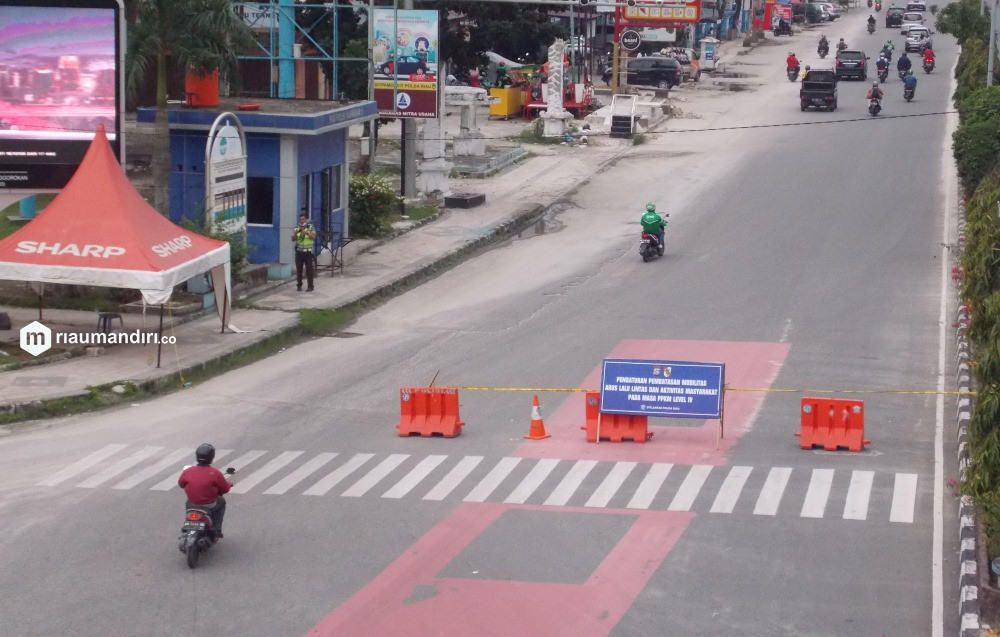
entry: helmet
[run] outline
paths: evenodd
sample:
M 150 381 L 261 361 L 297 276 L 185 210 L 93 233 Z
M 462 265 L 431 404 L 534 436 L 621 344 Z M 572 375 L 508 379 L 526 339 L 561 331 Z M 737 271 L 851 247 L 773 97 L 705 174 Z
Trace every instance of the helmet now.
M 907 75 L 913 75 L 913 71 L 912 69 L 907 72 Z
M 793 56 L 796 54 L 793 52 L 789 52 L 789 56 Z
M 647 212 L 655 212 L 655 204 L 652 202 L 648 202 L 645 207 Z
M 209 465 L 213 462 L 216 452 L 213 445 L 206 443 L 202 443 L 196 450 L 195 454 L 198 465 Z
M 806 71 L 810 70 L 810 65 L 806 65 L 805 68 Z
M 874 87 L 878 87 L 879 85 L 878 81 L 874 81 L 872 86 Z
M 843 36 L 841 39 L 840 37 L 840 42 L 843 42 L 844 40 Z

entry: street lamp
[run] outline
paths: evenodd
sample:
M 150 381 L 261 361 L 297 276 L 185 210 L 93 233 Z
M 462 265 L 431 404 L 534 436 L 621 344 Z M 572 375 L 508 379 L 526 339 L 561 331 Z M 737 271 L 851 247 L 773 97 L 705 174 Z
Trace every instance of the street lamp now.
M 994 0 L 993 6 L 991 12 L 990 21 L 988 58 L 987 85 L 989 87 L 993 86 L 994 65 L 994 61 L 996 54 L 996 19 L 998 7 L 1000 4 L 1000 0 Z

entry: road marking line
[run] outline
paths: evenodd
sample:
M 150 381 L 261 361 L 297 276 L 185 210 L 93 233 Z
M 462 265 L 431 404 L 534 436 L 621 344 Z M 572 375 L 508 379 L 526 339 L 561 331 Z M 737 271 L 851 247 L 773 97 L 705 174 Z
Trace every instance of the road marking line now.
M 895 473 L 895 483 L 890 515 L 890 522 L 913 523 L 917 481 L 917 474 L 905 473 Z
M 288 451 L 281 454 L 250 475 L 243 478 L 236 482 L 230 492 L 234 494 L 238 494 L 245 493 L 261 482 L 269 477 L 304 453 L 301 451 Z
M 371 470 L 357 482 L 342 494 L 343 497 L 358 497 L 362 496 L 407 459 L 411 454 L 392 454 Z
M 733 466 L 723 483 L 719 491 L 710 511 L 713 513 L 732 513 L 736 505 L 747 480 L 752 471 L 752 467 L 748 466 Z
M 171 476 L 152 486 L 149 490 L 168 491 L 174 488 L 178 488 L 178 479 L 183 470 L 183 468 L 171 473 Z M 216 462 L 232 453 L 234 451 L 226 449 L 227 450 L 217 450 L 214 461 Z
M 385 493 L 380 497 L 397 499 L 405 496 L 439 465 L 447 458 L 447 455 L 430 455 L 422 460 L 417 466 Z
M 554 469 L 559 462 L 559 459 L 547 458 L 539 460 L 528 474 L 503 502 L 508 503 L 522 504 L 528 499 Z
M 594 460 L 578 460 L 562 479 L 543 504 L 549 506 L 565 506 L 572 496 L 580 486 L 592 469 L 596 466 L 598 461 Z
M 130 456 L 126 457 L 111 465 L 92 477 L 77 485 L 78 488 L 94 488 L 115 477 L 156 454 L 163 449 L 162 447 L 154 446 L 152 447 L 145 447 Z
M 712 469 L 712 465 L 693 465 L 685 478 L 668 508 L 671 511 L 689 511 Z
M 637 464 L 636 462 L 616 462 L 615 465 L 585 504 L 586 507 L 606 507 L 617 491 L 633 470 Z
M 866 520 L 869 506 L 870 497 L 874 476 L 874 471 L 853 470 L 842 519 Z
M 782 497 L 791 473 L 793 469 L 785 467 L 774 467 L 769 472 L 755 506 L 754 515 L 776 515 Z
M 167 469 L 173 467 L 182 461 L 186 457 L 193 456 L 195 449 L 177 449 L 156 463 L 138 472 L 116 484 L 111 488 L 118 489 L 129 489 Z
M 808 489 L 800 513 L 800 517 L 811 518 L 823 518 L 828 500 L 835 471 L 831 469 L 813 469 Z
M 649 469 L 626 508 L 633 509 L 648 509 L 663 483 L 674 465 L 667 463 L 654 463 Z
M 264 491 L 264 494 L 284 494 L 291 488 L 321 468 L 339 454 L 333 452 L 324 452 L 318 454 L 313 458 L 268 489 Z
M 320 480 L 315 484 L 304 492 L 303 495 L 308 495 L 323 496 L 344 479 L 374 456 L 374 454 L 368 453 L 357 453 L 344 464 Z
M 68 466 L 44 480 L 38 483 L 38 486 L 56 486 L 64 481 L 77 475 L 126 448 L 126 444 L 109 444 L 103 448 Z
M 500 460 L 497 464 L 464 499 L 464 501 L 471 502 L 483 502 L 499 485 L 516 466 L 522 458 L 506 457 Z
M 437 501 L 441 501 L 451 493 L 479 464 L 483 460 L 483 456 L 465 456 L 443 479 L 424 496 L 423 500 Z

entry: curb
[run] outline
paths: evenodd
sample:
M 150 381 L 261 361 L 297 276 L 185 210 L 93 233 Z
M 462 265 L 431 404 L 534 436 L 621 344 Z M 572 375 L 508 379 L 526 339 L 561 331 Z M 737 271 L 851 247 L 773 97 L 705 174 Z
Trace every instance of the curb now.
M 960 637 L 978 637 L 980 633 L 980 610 L 978 596 L 978 585 L 975 505 L 971 496 L 963 495 L 960 500 L 959 511 L 959 537 L 961 544 L 959 555 L 960 566 L 959 581 L 959 614 L 961 618 Z M 965 334 L 970 320 L 967 307 L 963 304 L 958 308 L 956 335 L 957 354 L 956 359 L 958 391 L 971 392 L 971 378 L 969 372 L 969 346 Z M 960 484 L 965 480 L 969 461 L 967 428 L 971 417 L 972 404 L 970 395 L 960 396 L 957 409 L 957 457 Z M 959 228 L 965 225 L 965 206 L 960 202 L 958 212 Z

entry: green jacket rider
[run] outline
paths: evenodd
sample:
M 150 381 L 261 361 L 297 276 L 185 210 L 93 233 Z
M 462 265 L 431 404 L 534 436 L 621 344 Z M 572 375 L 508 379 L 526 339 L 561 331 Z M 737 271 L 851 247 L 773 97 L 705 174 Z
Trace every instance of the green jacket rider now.
M 646 211 L 642 216 L 640 221 L 643 231 L 650 234 L 655 234 L 658 238 L 659 244 L 661 248 L 664 244 L 664 230 L 667 223 L 655 210 L 655 205 L 652 201 L 646 204 Z

